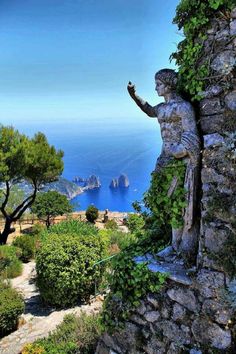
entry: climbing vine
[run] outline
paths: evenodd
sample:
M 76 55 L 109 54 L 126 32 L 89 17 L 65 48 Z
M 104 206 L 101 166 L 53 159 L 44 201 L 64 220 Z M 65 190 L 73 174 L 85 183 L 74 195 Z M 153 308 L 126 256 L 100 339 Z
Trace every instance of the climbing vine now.
M 170 224 L 173 228 L 177 229 L 183 225 L 183 209 L 186 205 L 185 197 L 186 193 L 184 186 L 184 180 L 185 176 L 186 166 L 182 161 L 172 160 L 160 171 L 152 173 L 152 177 L 151 184 L 149 190 L 145 193 L 144 198 L 145 205 L 150 209 L 152 213 L 155 218 L 157 224 L 161 227 L 165 224 Z
M 173 19 L 173 23 L 178 25 L 178 29 L 183 31 L 185 39 L 178 44 L 177 51 L 171 55 L 171 59 L 175 59 L 176 63 L 179 67 L 179 71 L 180 81 L 179 79 L 180 90 L 189 94 L 193 100 L 199 100 L 203 97 L 201 94 L 205 87 L 206 78 L 209 76 L 210 70 L 210 57 L 206 58 L 204 55 L 204 45 L 207 39 L 206 32 L 209 27 L 211 18 L 215 16 L 217 10 L 218 16 L 225 16 L 232 8 L 236 0 L 182 0 L 178 6 L 177 6 L 175 19 Z
M 154 293 L 160 290 L 166 279 L 166 274 L 156 273 L 149 270 L 145 261 L 139 263 L 136 257 L 148 254 L 156 254 L 163 246 L 161 239 L 162 238 L 156 239 L 147 235 L 142 235 L 137 242 L 128 247 L 116 257 L 113 266 L 113 271 L 110 276 L 110 292 L 105 301 L 102 314 L 102 320 L 106 330 L 111 331 L 118 328 L 122 328 L 125 321 L 129 317 L 131 312 L 140 304 L 140 300 L 144 298 L 149 293 Z

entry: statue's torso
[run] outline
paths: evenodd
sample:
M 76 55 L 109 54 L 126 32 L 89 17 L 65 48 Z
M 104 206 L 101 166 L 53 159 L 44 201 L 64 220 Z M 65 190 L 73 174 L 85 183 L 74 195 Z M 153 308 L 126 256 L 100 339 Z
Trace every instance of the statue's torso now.
M 157 118 L 160 125 L 162 140 L 163 140 L 162 151 L 165 155 L 170 155 L 170 149 L 171 145 L 181 143 L 182 129 L 183 131 L 182 124 L 182 119 L 178 112 L 179 102 L 174 102 L 168 103 L 162 103 L 155 107 L 156 111 Z

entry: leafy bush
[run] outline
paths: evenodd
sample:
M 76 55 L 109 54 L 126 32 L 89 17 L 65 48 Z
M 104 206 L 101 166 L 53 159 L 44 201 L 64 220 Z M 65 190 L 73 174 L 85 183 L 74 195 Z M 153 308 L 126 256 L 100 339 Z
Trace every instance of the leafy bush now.
M 115 220 L 113 219 L 108 220 L 105 224 L 105 228 L 111 230 L 117 230 L 118 228 L 118 226 Z
M 143 219 L 142 215 L 133 214 L 129 214 L 127 221 L 127 225 L 130 232 L 134 234 L 142 234 L 143 232 L 144 227 L 145 223 L 144 219 Z
M 68 222 L 69 230 L 78 227 L 79 232 L 66 232 L 66 223 L 61 223 L 61 226 L 51 228 L 59 233 L 52 232 L 44 233 L 42 244 L 36 256 L 37 283 L 43 300 L 47 303 L 60 307 L 75 305 L 78 301 L 87 300 L 94 291 L 95 278 L 98 283 L 101 276 L 101 268 L 94 267 L 94 264 L 106 256 L 107 243 L 105 239 L 99 235 L 96 229 L 84 223 L 76 223 Z
M 50 334 L 48 338 L 44 339 L 37 340 L 35 343 L 26 345 L 23 350 L 21 354 L 74 354 L 78 353 L 85 354 L 94 354 L 98 340 L 101 333 L 101 328 L 100 319 L 99 315 L 94 314 L 90 315 L 86 315 L 84 312 L 78 318 L 73 315 L 67 315 L 62 322 L 53 333 Z
M 21 254 L 19 258 L 24 262 L 28 262 L 30 259 L 34 258 L 36 250 L 36 246 L 39 239 L 36 237 L 29 235 L 23 235 L 18 237 L 13 241 L 12 245 L 17 247 L 21 249 Z
M 102 229 L 104 230 L 99 230 L 99 234 L 106 240 L 108 241 L 110 248 L 108 249 L 114 249 L 114 245 L 118 245 L 118 249 L 116 248 L 115 248 L 117 251 L 125 249 L 125 248 L 136 241 L 136 236 L 130 233 L 125 233 L 121 231 L 116 230 Z M 118 253 L 116 252 L 111 252 L 114 253 Z M 111 253 L 110 250 L 109 253 Z
M 13 246 L 3 245 L 4 246 L 0 246 L 0 273 L 1 277 L 8 278 L 13 278 L 19 276 L 22 272 L 22 263 L 19 259 L 19 257 L 21 257 L 21 249 Z
M 1 337 L 7 334 L 16 329 L 19 316 L 23 313 L 24 309 L 24 302 L 20 294 L 18 294 L 16 290 L 13 289 L 7 284 L 0 282 L 0 337 Z
M 33 225 L 30 231 L 30 234 L 34 236 L 36 236 L 40 234 L 40 233 L 44 231 L 45 227 L 44 225 L 37 223 Z
M 81 235 L 97 235 L 98 229 L 93 225 L 75 220 L 66 220 L 52 226 L 48 229 L 49 230 L 44 229 L 43 236 L 49 235 L 51 233 L 61 234 L 70 233 Z
M 98 210 L 95 206 L 91 205 L 87 208 L 85 215 L 86 213 L 86 218 L 89 222 L 94 223 L 98 217 L 99 213 L 98 215 Z

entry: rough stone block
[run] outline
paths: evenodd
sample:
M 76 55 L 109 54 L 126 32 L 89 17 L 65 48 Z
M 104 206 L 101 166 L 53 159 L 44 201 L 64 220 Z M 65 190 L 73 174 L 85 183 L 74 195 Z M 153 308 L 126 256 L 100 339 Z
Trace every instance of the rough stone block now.
M 173 309 L 172 319 L 175 321 L 180 321 L 184 319 L 186 314 L 186 309 L 184 307 L 177 303 L 175 303 Z
M 149 340 L 146 346 L 144 346 L 145 353 L 150 354 L 162 354 L 166 353 L 165 347 L 163 343 L 158 340 L 154 337 L 152 337 L 150 341 Z
M 205 301 L 202 308 L 203 312 L 214 320 L 220 324 L 227 325 L 231 318 L 232 312 L 221 303 L 213 300 L 205 300 Z
M 211 68 L 218 74 L 226 75 L 231 73 L 234 68 L 236 61 L 235 55 L 233 51 L 228 50 L 226 51 L 220 52 L 214 59 L 211 64 Z
M 223 108 L 221 105 L 220 99 L 218 98 L 214 98 L 208 99 L 210 98 L 205 98 L 200 101 L 200 114 L 204 116 L 212 115 L 222 113 L 223 109 Z
M 197 304 L 197 300 L 192 290 L 188 289 L 179 288 L 177 289 L 171 289 L 167 291 L 167 295 L 169 296 L 171 300 L 175 301 L 186 308 L 191 311 L 196 312 L 198 308 Z
M 181 354 L 183 352 L 182 348 L 179 348 L 181 347 L 177 345 L 177 343 L 172 342 L 167 352 L 167 354 Z
M 232 19 L 236 19 L 236 6 L 231 12 L 231 17 Z
M 152 323 L 157 321 L 160 317 L 160 313 L 157 311 L 150 311 L 146 313 L 145 314 L 144 316 L 147 321 Z
M 207 298 L 216 297 L 219 291 L 223 288 L 224 288 L 225 282 L 225 277 L 223 273 L 209 270 L 207 269 L 202 269 L 198 274 L 196 282 L 196 286 L 202 296 Z
M 133 314 L 130 318 L 131 321 L 135 323 L 143 326 L 146 325 L 146 321 L 143 320 L 140 316 Z
M 225 121 L 225 116 L 222 114 L 218 114 L 214 115 L 206 116 L 201 116 L 200 119 L 201 131 L 202 129 L 203 134 L 222 133 L 222 126 L 224 125 Z
M 213 134 L 208 134 L 203 136 L 204 142 L 204 148 L 212 148 L 220 146 L 224 143 L 224 139 L 221 134 L 215 133 Z
M 231 21 L 230 26 L 230 35 L 236 35 L 236 19 L 235 19 Z
M 196 340 L 201 343 L 208 346 L 223 350 L 229 348 L 231 344 L 232 340 L 230 331 L 221 329 L 221 327 L 214 323 L 209 322 L 209 321 L 204 318 L 197 318 L 193 323 L 192 328 L 192 332 Z
M 175 323 L 171 321 L 166 320 L 157 325 L 162 329 L 163 333 L 163 335 L 169 339 L 169 340 L 174 341 L 181 344 L 190 344 L 190 335 L 179 328 Z
M 159 302 L 157 298 L 153 295 L 152 294 L 148 294 L 147 299 L 147 300 L 153 307 L 157 309 L 158 307 L 159 309 Z
M 201 173 L 201 179 L 203 184 L 214 183 L 220 184 L 223 183 L 223 184 L 226 183 L 226 179 L 223 175 L 219 174 L 212 168 L 203 167 Z
M 226 107 L 232 111 L 236 111 L 236 90 L 235 90 L 231 92 L 225 96 L 225 101 Z
M 214 253 L 215 253 L 219 252 L 222 248 L 224 244 L 224 243 L 227 239 L 227 233 L 225 230 L 213 228 L 207 228 L 205 231 L 205 247 L 207 247 L 208 251 Z

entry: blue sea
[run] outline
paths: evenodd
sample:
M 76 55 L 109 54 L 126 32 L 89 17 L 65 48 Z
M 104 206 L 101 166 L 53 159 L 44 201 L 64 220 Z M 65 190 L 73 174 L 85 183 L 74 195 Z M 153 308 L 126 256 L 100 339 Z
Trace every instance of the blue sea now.
M 125 124 L 118 121 L 110 122 L 106 120 L 101 122 L 94 120 L 83 120 L 78 122 L 69 120 L 61 122 L 35 122 L 15 125 L 19 130 L 31 136 L 38 131 L 45 133 L 50 144 L 53 144 L 56 148 L 64 150 L 64 169 L 63 176 L 71 181 L 76 175 L 85 178 L 93 174 L 97 175 L 100 179 L 101 183 L 101 188 L 94 190 L 88 191 L 74 198 L 71 202 L 76 205 L 76 210 L 85 210 L 89 205 L 93 204 L 100 210 L 108 209 L 111 211 L 122 211 L 126 212 L 133 211 L 132 202 L 136 200 L 141 201 L 144 192 L 148 189 L 150 181 L 150 175 L 154 168 L 156 159 L 160 152 L 161 141 L 157 122 L 146 121 L 144 117 L 144 121 L 129 120 Z M 128 176 L 130 184 L 129 188 L 123 189 L 111 190 L 109 187 L 111 180 L 123 173 Z

